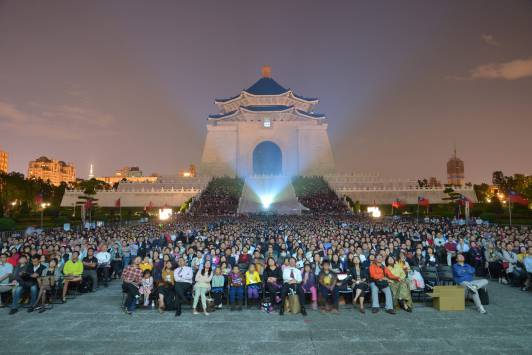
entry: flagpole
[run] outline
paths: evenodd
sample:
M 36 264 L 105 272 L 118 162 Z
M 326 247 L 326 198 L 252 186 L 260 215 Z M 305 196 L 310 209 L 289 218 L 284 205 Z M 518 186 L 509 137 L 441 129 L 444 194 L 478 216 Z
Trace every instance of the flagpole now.
M 419 221 L 419 196 L 418 199 L 417 203 L 416 218 L 416 224 L 420 223 L 419 222 L 418 219 Z
M 512 225 L 512 221 L 511 204 L 511 196 L 512 195 L 508 194 L 508 202 L 509 214 L 509 218 L 510 228 Z

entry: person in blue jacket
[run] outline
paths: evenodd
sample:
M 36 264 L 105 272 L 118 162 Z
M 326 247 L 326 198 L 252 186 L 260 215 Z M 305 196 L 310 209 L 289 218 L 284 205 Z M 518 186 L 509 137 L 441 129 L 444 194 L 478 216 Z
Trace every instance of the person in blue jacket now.
M 457 263 L 453 265 L 452 270 L 455 283 L 462 286 L 466 288 L 466 297 L 472 298 L 476 306 L 478 311 L 482 314 L 488 313 L 487 312 L 481 303 L 478 291 L 481 288 L 486 288 L 488 281 L 485 279 L 480 279 L 474 280 L 475 270 L 471 265 L 464 263 L 464 257 L 462 254 L 458 254 L 456 258 Z

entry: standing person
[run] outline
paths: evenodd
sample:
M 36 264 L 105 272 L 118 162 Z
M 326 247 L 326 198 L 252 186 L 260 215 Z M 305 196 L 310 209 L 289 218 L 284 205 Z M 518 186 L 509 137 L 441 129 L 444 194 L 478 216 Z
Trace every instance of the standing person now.
M 456 259 L 457 263 L 453 265 L 452 269 L 455 283 L 462 286 L 466 288 L 466 296 L 471 297 L 476 305 L 478 311 L 482 314 L 486 314 L 487 312 L 481 303 L 480 298 L 478 294 L 478 289 L 482 288 L 486 288 L 488 282 L 486 279 L 482 279 L 474 280 L 475 270 L 471 265 L 464 263 L 465 259 L 462 254 L 458 254 Z
M 122 276 L 123 283 L 122 288 L 127 294 L 127 296 L 124 305 L 124 310 L 127 314 L 131 315 L 135 311 L 136 305 L 136 300 L 139 295 L 139 289 L 141 285 L 142 279 L 142 272 L 139 266 L 141 259 L 140 257 L 135 257 L 132 264 L 127 266 L 123 271 Z
M 393 308 L 393 298 L 388 279 L 393 280 L 399 280 L 399 278 L 391 273 L 388 269 L 383 266 L 383 258 L 381 254 L 377 254 L 369 267 L 369 274 L 371 281 L 370 285 L 372 300 L 372 313 L 377 313 L 380 307 L 378 295 L 379 289 L 385 294 L 385 309 L 388 314 L 397 314 Z
M 214 273 L 213 277 L 211 281 L 211 291 L 213 295 L 214 299 L 215 305 L 218 309 L 222 309 L 222 301 L 224 293 L 225 278 L 224 277 L 222 273 L 222 268 L 218 267 L 214 270 Z
M 292 256 L 289 261 L 289 265 L 283 269 L 283 286 L 281 290 L 281 301 L 279 313 L 280 315 L 284 315 L 284 305 L 287 296 L 290 290 L 291 290 L 297 293 L 299 299 L 301 310 L 301 314 L 306 317 L 307 313 L 304 306 L 305 295 L 304 297 L 304 292 L 301 286 L 302 280 L 302 276 L 300 270 L 296 268 L 296 259 Z
M 191 267 L 187 266 L 183 257 L 178 258 L 178 267 L 174 271 L 174 285 L 176 296 L 175 304 L 176 308 L 175 317 L 180 316 L 182 312 L 182 303 L 186 302 L 186 298 L 185 294 L 190 291 L 192 287 L 193 275 L 193 271 Z
M 198 314 L 196 308 L 200 297 L 203 308 L 203 313 L 206 315 L 210 315 L 207 311 L 206 293 L 210 290 L 210 285 L 213 275 L 211 265 L 211 263 L 208 259 L 203 265 L 202 269 L 197 272 L 195 279 L 196 282 L 194 286 L 193 312 L 194 315 Z

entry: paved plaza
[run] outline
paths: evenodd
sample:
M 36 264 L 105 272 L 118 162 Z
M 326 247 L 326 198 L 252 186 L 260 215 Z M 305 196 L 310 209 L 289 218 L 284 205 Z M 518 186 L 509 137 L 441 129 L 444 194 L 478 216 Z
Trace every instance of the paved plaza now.
M 463 312 L 442 313 L 421 304 L 411 314 L 400 312 L 394 316 L 381 312 L 375 315 L 369 312 L 364 315 L 351 309 L 342 308 L 339 315 L 325 314 L 309 310 L 309 316 L 268 314 L 253 309 L 240 312 L 218 311 L 207 317 L 203 315 L 192 315 L 189 309 L 178 319 L 171 311 L 161 315 L 156 311 L 140 310 L 130 317 L 120 310 L 121 295 L 119 281 L 114 281 L 108 289 L 100 289 L 97 293 L 83 295 L 42 314 L 27 313 L 24 309 L 10 317 L 7 309 L 0 310 L 0 341 L 2 354 L 139 354 L 144 353 L 165 354 L 314 354 L 389 353 L 401 354 L 414 353 L 515 354 L 532 354 L 532 295 L 507 286 L 490 283 L 489 288 L 491 301 L 487 315 L 480 315 L 470 306 Z

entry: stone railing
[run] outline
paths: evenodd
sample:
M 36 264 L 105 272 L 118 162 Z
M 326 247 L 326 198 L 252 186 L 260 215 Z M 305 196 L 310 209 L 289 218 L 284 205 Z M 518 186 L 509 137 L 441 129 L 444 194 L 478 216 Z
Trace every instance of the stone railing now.
M 344 186 L 342 187 L 335 187 L 334 190 L 338 192 L 351 192 L 374 191 L 406 191 L 404 192 L 413 191 L 442 192 L 447 188 L 443 187 L 430 187 L 408 186 L 367 186 L 363 187 L 353 186 Z M 474 191 L 473 187 L 457 187 L 452 189 L 456 192 L 469 192 Z
M 127 193 L 152 193 L 156 192 L 167 193 L 198 193 L 203 190 L 200 188 L 177 188 L 173 187 L 165 188 L 164 187 L 158 188 L 153 187 L 151 188 L 142 188 L 120 189 L 119 191 L 111 189 L 109 190 L 98 190 L 95 192 L 103 194 L 110 193 L 108 194 Z M 78 189 L 72 189 L 64 191 L 67 193 L 71 193 L 84 194 L 84 190 Z

